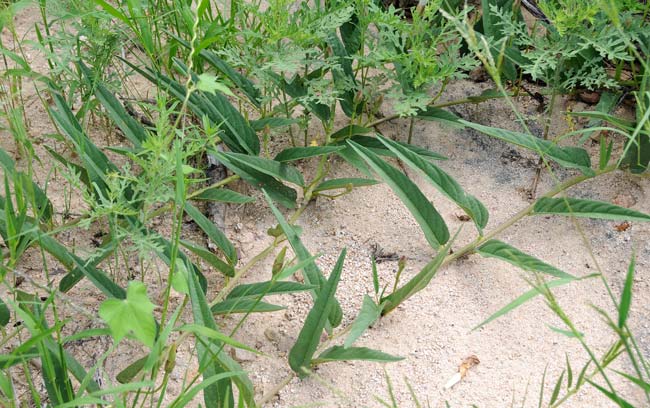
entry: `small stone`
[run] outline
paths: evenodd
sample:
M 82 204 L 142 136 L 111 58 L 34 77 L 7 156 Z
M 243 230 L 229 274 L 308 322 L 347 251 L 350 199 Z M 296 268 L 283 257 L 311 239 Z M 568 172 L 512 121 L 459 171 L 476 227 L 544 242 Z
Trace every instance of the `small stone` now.
M 472 81 L 477 82 L 483 82 L 488 81 L 489 77 L 486 71 L 483 66 L 480 66 L 476 68 L 469 72 L 469 77 Z
M 620 193 L 615 196 L 613 200 L 613 203 L 619 206 L 629 208 L 635 205 L 636 204 L 636 200 L 632 195 L 623 193 Z
M 278 332 L 275 329 L 271 328 L 267 328 L 264 330 L 264 334 L 267 339 L 275 343 L 276 343 L 280 340 L 280 336 Z
M 595 91 L 584 90 L 578 92 L 578 99 L 585 103 L 593 105 L 598 103 L 600 99 L 600 93 Z
M 233 348 L 232 350 L 231 348 L 231 355 L 234 360 L 241 363 L 242 362 L 247 362 L 254 361 L 256 358 L 256 354 L 253 353 L 247 350 L 237 348 Z

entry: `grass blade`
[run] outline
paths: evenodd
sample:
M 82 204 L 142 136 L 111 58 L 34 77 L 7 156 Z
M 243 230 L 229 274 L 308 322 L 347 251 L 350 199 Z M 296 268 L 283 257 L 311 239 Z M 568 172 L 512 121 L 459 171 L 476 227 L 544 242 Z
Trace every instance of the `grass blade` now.
M 184 206 L 184 210 L 197 225 L 205 232 L 209 239 L 221 249 L 229 261 L 230 265 L 236 264 L 237 260 L 237 254 L 233 245 L 222 231 L 212 222 L 195 207 L 190 204 L 187 201 Z
M 391 362 L 400 361 L 404 359 L 403 357 L 394 356 L 380 351 L 364 347 L 351 347 L 347 348 L 340 346 L 333 346 L 324 351 L 312 363 L 317 364 L 335 361 L 364 360 L 365 361 L 384 362 Z
M 306 147 L 296 147 L 288 148 L 282 151 L 275 156 L 274 160 L 280 162 L 286 162 L 325 155 L 344 149 L 344 146 L 308 146 Z
M 650 221 L 650 215 L 611 204 L 606 202 L 573 198 L 549 198 L 545 197 L 539 199 L 535 204 L 533 214 L 550 214 L 592 218 L 611 220 L 623 220 Z
M 240 298 L 245 297 L 255 297 L 259 295 L 265 296 L 272 295 L 294 293 L 311 290 L 319 287 L 315 285 L 307 285 L 296 282 L 268 281 L 258 283 L 237 285 L 228 295 L 226 299 Z
M 627 319 L 631 303 L 632 293 L 632 288 L 634 279 L 636 259 L 635 261 L 635 255 L 633 254 L 629 265 L 624 287 L 619 305 L 618 327 L 622 329 L 624 326 Z

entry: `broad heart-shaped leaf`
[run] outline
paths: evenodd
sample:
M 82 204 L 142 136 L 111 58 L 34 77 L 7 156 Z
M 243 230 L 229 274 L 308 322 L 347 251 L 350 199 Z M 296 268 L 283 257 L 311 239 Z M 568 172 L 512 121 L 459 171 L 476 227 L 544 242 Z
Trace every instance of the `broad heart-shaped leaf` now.
M 371 326 L 377 321 L 381 315 L 382 310 L 381 307 L 376 304 L 371 297 L 366 294 L 364 296 L 362 305 L 359 314 L 352 324 L 350 331 L 344 342 L 344 347 L 348 348 Z
M 649 215 L 605 202 L 591 200 L 572 198 L 553 198 L 543 197 L 538 200 L 534 206 L 533 214 L 550 214 L 612 220 L 621 220 L 650 221 L 650 215 Z
M 300 186 L 304 186 L 304 180 L 302 174 L 293 166 L 273 160 L 263 158 L 256 156 L 252 156 L 243 154 L 222 152 L 215 156 L 219 159 L 225 156 L 232 162 L 239 166 L 244 165 L 254 169 L 260 172 L 268 175 Z
M 274 178 L 247 165 L 230 160 L 230 158 L 214 150 L 210 150 L 210 154 L 216 155 L 224 165 L 237 174 L 244 180 L 256 188 L 266 191 L 273 199 L 287 208 L 295 208 L 296 204 L 297 194 L 295 190 L 283 184 Z
M 192 195 L 192 199 L 202 201 L 214 201 L 230 203 L 241 204 L 249 203 L 255 201 L 254 197 L 250 197 L 222 187 L 217 187 L 215 188 L 209 188 L 203 191 L 196 195 Z
M 233 265 L 237 263 L 237 253 L 233 245 L 222 231 L 211 221 L 196 208 L 186 201 L 184 209 L 188 216 L 205 232 L 209 239 L 221 249 L 228 259 L 230 264 Z
M 441 245 L 446 243 L 449 238 L 449 232 L 444 221 L 428 199 L 412 181 L 405 175 L 369 150 L 354 142 L 348 141 L 350 145 L 389 186 L 407 207 L 420 226 L 427 240 L 432 247 L 437 249 Z
M 234 152 L 245 153 L 255 155 L 259 154 L 259 141 L 255 132 L 244 118 L 225 97 L 219 94 L 209 94 L 198 91 L 192 93 L 188 101 L 188 108 L 196 115 L 200 117 L 207 116 L 214 124 L 222 126 L 220 136 L 224 143 Z M 157 84 L 172 96 L 181 101 L 185 99 L 187 92 L 184 86 L 172 79 L 160 73 L 148 68 L 142 69 L 125 60 L 126 64 L 152 82 Z M 181 69 L 187 69 L 180 62 Z
M 344 146 L 309 146 L 305 147 L 298 147 L 288 148 L 279 153 L 273 160 L 280 162 L 284 162 L 293 161 L 301 159 L 319 156 L 328 154 L 344 149 Z
M 419 156 L 394 141 L 378 136 L 379 140 L 411 168 L 419 170 L 421 174 L 440 191 L 465 211 L 473 220 L 478 230 L 481 231 L 487 225 L 488 219 L 488 213 L 486 208 L 474 197 L 465 193 L 460 185 L 450 176 L 432 163 L 423 159 Z
M 153 346 L 156 334 L 156 324 L 153 314 L 154 306 L 147 296 L 145 285 L 141 282 L 137 281 L 131 281 L 127 289 L 126 298 L 122 300 L 116 299 L 108 299 L 103 302 L 99 309 L 99 314 L 102 319 L 106 321 L 110 328 L 114 339 L 117 343 L 130 333 L 137 339 L 150 348 Z
M 527 271 L 536 272 L 534 271 L 545 273 L 559 278 L 572 279 L 576 279 L 575 277 L 546 263 L 515 248 L 499 240 L 492 239 L 480 246 L 477 251 L 481 256 L 496 258 L 502 260 Z
M 347 249 L 343 249 L 327 281 L 323 285 L 313 306 L 307 316 L 304 324 L 299 334 L 296 342 L 289 353 L 289 364 L 293 371 L 297 373 L 301 378 L 307 375 L 304 369 L 308 369 L 311 365 L 313 356 L 318 346 L 323 331 L 330 315 L 330 311 L 336 304 L 335 294 L 342 271 Z
M 99 81 L 92 77 L 94 75 L 83 62 L 78 62 L 78 66 L 83 74 L 85 80 L 94 91 L 95 95 L 105 109 L 108 115 L 116 126 L 120 129 L 126 138 L 132 143 L 134 147 L 139 148 L 143 142 L 147 139 L 147 133 L 143 126 L 132 117 L 113 94 Z
M 351 347 L 333 346 L 322 352 L 317 358 L 313 360 L 313 364 L 327 363 L 325 362 L 339 361 L 360 360 L 378 362 L 396 362 L 404 359 L 403 357 L 395 356 L 376 350 L 364 347 Z
M 575 147 L 561 147 L 551 141 L 540 139 L 529 134 L 502 129 L 485 126 L 459 119 L 459 123 L 483 133 L 489 136 L 494 137 L 519 146 L 532 150 L 553 160 L 564 167 L 580 169 L 584 174 L 592 174 L 590 158 L 587 152 L 583 149 Z
M 259 295 L 265 296 L 270 295 L 293 293 L 310 290 L 318 288 L 318 285 L 307 285 L 296 282 L 284 281 L 267 281 L 258 283 L 237 285 L 228 295 L 225 299 L 230 299 L 248 297 L 255 297 Z
M 388 295 L 380 299 L 381 314 L 386 315 L 406 300 L 426 287 L 436 274 L 448 253 L 451 246 L 458 234 L 458 231 L 455 236 L 444 247 L 440 249 L 436 255 L 428 264 L 424 266 L 420 272 L 400 288 Z
M 375 185 L 381 183 L 378 181 L 370 179 L 358 178 L 340 178 L 338 179 L 326 180 L 315 187 L 313 191 L 317 192 L 335 189 L 343 189 Z
M 314 261 L 315 257 L 312 257 L 301 241 L 296 231 L 286 220 L 273 203 L 269 194 L 263 190 L 268 203 L 272 212 L 276 218 L 294 252 L 301 263 L 306 262 L 303 268 L 303 275 L 305 282 L 309 285 L 317 285 L 318 289 L 311 290 L 312 299 L 317 300 L 321 295 L 322 289 L 326 282 L 322 273 Z M 331 309 L 329 318 L 329 322 L 332 327 L 336 327 L 342 322 L 342 308 L 334 298 L 334 305 Z

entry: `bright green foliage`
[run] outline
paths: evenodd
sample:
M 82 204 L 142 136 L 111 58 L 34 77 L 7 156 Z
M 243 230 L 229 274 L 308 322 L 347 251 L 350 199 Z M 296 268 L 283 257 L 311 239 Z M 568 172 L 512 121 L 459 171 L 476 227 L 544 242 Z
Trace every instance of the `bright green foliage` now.
M 127 288 L 126 299 L 121 300 L 117 299 L 108 299 L 101 304 L 99 311 L 99 315 L 106 321 L 110 328 L 113 338 L 117 343 L 127 336 L 132 336 L 147 346 L 152 347 L 156 336 L 156 324 L 152 313 L 155 307 L 148 297 L 146 291 L 146 287 L 142 282 L 132 281 Z

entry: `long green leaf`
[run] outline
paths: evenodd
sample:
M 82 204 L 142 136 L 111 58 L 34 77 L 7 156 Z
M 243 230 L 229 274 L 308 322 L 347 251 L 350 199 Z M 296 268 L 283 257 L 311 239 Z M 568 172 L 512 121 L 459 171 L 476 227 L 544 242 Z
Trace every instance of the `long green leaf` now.
M 439 122 L 445 124 L 454 128 L 461 128 L 464 126 L 459 123 L 460 117 L 446 110 L 439 108 L 429 107 L 422 111 L 418 111 L 415 117 L 423 120 Z
M 381 317 L 382 308 L 374 302 L 372 298 L 366 294 L 364 296 L 362 305 L 359 314 L 352 324 L 350 331 L 344 342 L 344 347 L 348 348 L 371 326 Z
M 233 245 L 222 231 L 195 207 L 190 204 L 187 201 L 184 206 L 185 211 L 207 235 L 210 240 L 220 248 L 228 259 L 230 264 L 233 265 L 237 263 L 237 252 Z
M 313 356 L 318 346 L 323 331 L 330 315 L 330 311 L 336 304 L 335 294 L 342 271 L 347 249 L 343 249 L 328 279 L 322 287 L 314 304 L 308 315 L 295 343 L 289 353 L 289 364 L 293 371 L 303 378 L 306 374 L 305 369 L 309 369 L 311 365 Z
M 317 364 L 335 361 L 364 360 L 365 361 L 384 362 L 395 362 L 405 359 L 402 357 L 394 356 L 380 351 L 364 347 L 351 347 L 347 348 L 340 346 L 333 346 L 324 351 L 312 363 Z
M 239 204 L 244 204 L 256 201 L 253 197 L 250 197 L 225 188 L 219 187 L 214 188 L 210 188 L 203 191 L 196 195 L 192 196 L 192 199 L 202 201 L 214 201 Z
M 387 163 L 369 150 L 356 143 L 349 141 L 348 143 L 389 186 L 407 207 L 418 223 L 430 245 L 436 249 L 447 242 L 449 238 L 449 232 L 443 219 L 428 199 L 412 181 L 405 175 Z
M 464 192 L 461 186 L 450 176 L 432 163 L 423 159 L 419 156 L 398 143 L 382 137 L 378 137 L 380 141 L 410 167 L 420 171 L 428 181 L 465 211 L 473 220 L 479 232 L 487 225 L 488 219 L 488 212 L 484 205 L 474 197 Z
M 240 298 L 245 297 L 255 297 L 259 295 L 267 296 L 272 295 L 294 293 L 303 291 L 312 290 L 319 287 L 316 285 L 307 285 L 295 282 L 285 281 L 267 281 L 258 283 L 237 285 L 228 295 L 226 299 Z
M 288 148 L 282 151 L 275 156 L 274 160 L 278 162 L 285 162 L 298 160 L 313 157 L 329 154 L 344 149 L 344 146 L 308 146 L 306 147 L 296 147 Z
M 540 294 L 540 292 L 536 287 L 526 292 L 507 305 L 500 309 L 489 317 L 473 328 L 472 330 L 475 330 L 504 315 L 515 309 Z M 565 279 L 558 279 L 547 282 L 545 284 L 547 288 L 552 288 L 568 284 L 577 280 L 574 278 L 567 278 Z M 596 275 L 590 275 L 581 279 L 587 279 Z
M 273 312 L 286 309 L 287 307 L 268 303 L 256 299 L 240 298 L 236 298 L 232 299 L 227 299 L 221 302 L 215 304 L 210 308 L 214 315 L 224 315 L 238 313 L 256 313 Z
M 579 169 L 586 174 L 592 174 L 590 158 L 588 154 L 584 149 L 573 147 L 561 147 L 550 141 L 537 138 L 529 134 L 481 125 L 459 119 L 459 123 L 488 135 L 525 148 L 532 150 L 553 160 L 565 167 Z
M 320 297 L 320 293 L 326 281 L 322 273 L 314 261 L 308 250 L 304 246 L 294 228 L 290 226 L 284 217 L 276 207 L 268 194 L 264 191 L 268 203 L 272 212 L 276 218 L 295 254 L 302 263 L 304 261 L 308 263 L 303 267 L 305 282 L 310 285 L 318 285 L 320 289 L 311 291 L 312 298 L 316 300 Z M 339 325 L 342 319 L 342 310 L 335 298 L 334 302 L 335 304 L 330 311 L 329 322 L 334 328 Z M 308 261 L 311 257 L 312 261 Z
M 1 298 L 0 299 L 0 327 L 3 327 L 9 322 L 10 318 L 10 312 L 8 306 L 3 302 Z
M 581 217 L 611 220 L 621 220 L 650 221 L 650 215 L 611 204 L 606 202 L 573 198 L 549 198 L 545 197 L 540 199 L 535 203 L 534 210 L 534 214 L 550 214 Z
M 575 277 L 546 263 L 515 248 L 506 243 L 498 240 L 492 239 L 480 246 L 477 251 L 481 256 L 496 258 L 502 260 L 527 271 L 533 271 L 542 272 L 560 278 L 571 279 L 575 279 Z
M 230 277 L 234 276 L 235 272 L 233 265 L 227 263 L 221 260 L 216 254 L 212 253 L 209 249 L 196 245 L 194 243 L 184 240 L 179 241 L 183 246 L 215 268 L 221 272 L 225 275 Z
M 314 188 L 314 192 L 317 192 L 335 189 L 343 189 L 366 186 L 370 186 L 375 185 L 381 183 L 378 181 L 370 179 L 358 178 L 340 178 L 338 179 L 326 180 Z
M 458 233 L 448 243 L 445 247 L 441 248 L 433 259 L 428 264 L 424 266 L 420 272 L 401 287 L 387 296 L 381 298 L 380 303 L 382 310 L 382 316 L 387 314 L 409 298 L 426 287 L 436 274 L 456 237 Z
M 625 400 L 621 397 L 611 391 L 607 390 L 598 384 L 589 379 L 586 379 L 587 382 L 606 396 L 620 407 L 623 408 L 636 408 L 632 404 Z
M 233 162 L 239 166 L 244 165 L 263 173 L 276 178 L 287 181 L 300 186 L 304 186 L 304 180 L 302 174 L 294 167 L 290 165 L 273 160 L 243 154 L 222 152 L 215 155 L 220 161 L 224 156 L 231 162 Z
M 632 295 L 632 288 L 634 280 L 635 268 L 636 261 L 634 254 L 631 259 L 626 277 L 625 283 L 621 297 L 618 313 L 618 327 L 623 328 L 627 319 L 631 303 Z

